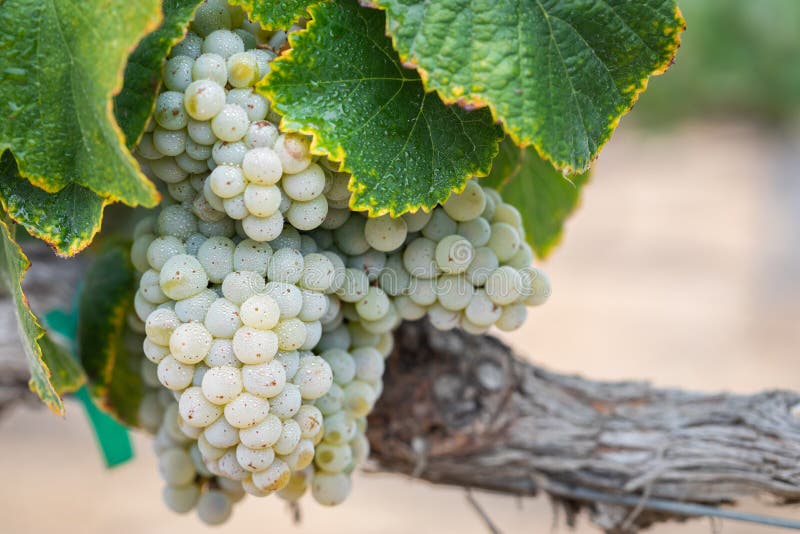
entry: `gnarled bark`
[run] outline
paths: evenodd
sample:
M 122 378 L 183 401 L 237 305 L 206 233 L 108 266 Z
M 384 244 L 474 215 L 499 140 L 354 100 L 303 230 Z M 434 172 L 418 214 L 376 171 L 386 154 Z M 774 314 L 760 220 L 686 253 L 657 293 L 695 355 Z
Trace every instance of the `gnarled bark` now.
M 532 495 L 544 490 L 571 512 L 586 507 L 596 524 L 609 532 L 633 532 L 656 521 L 683 517 L 647 509 L 646 499 L 666 499 L 715 505 L 732 503 L 745 496 L 768 495 L 783 503 L 800 499 L 800 417 L 793 411 L 800 401 L 799 394 L 775 391 L 753 395 L 703 394 L 674 390 L 659 390 L 640 382 L 601 383 L 550 372 L 515 357 L 509 348 L 493 337 L 435 331 L 426 321 L 404 324 L 396 335 L 395 354 L 388 361 L 385 389 L 370 419 L 369 436 L 378 470 L 402 473 L 437 483 L 483 489 L 517 495 Z M 606 495 L 641 496 L 640 509 L 575 499 L 576 489 L 599 491 Z

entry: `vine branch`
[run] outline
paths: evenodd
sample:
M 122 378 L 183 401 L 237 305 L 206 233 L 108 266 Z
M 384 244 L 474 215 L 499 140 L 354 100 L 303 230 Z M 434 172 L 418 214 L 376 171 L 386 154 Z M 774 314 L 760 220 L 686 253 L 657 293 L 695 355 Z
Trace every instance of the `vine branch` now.
M 389 360 L 384 392 L 369 420 L 369 436 L 378 470 L 401 473 L 437 483 L 525 496 L 545 492 L 565 509 L 570 524 L 578 511 L 586 510 L 595 524 L 608 533 L 631 533 L 663 520 L 681 520 L 711 508 L 668 509 L 660 500 L 715 507 L 733 504 L 744 497 L 767 496 L 777 504 L 795 503 L 800 497 L 800 394 L 774 390 L 754 395 L 709 394 L 654 388 L 643 382 L 597 382 L 550 372 L 516 357 L 509 348 L 493 337 L 469 335 L 459 331 L 438 332 L 425 322 L 405 323 L 397 333 L 395 353 Z

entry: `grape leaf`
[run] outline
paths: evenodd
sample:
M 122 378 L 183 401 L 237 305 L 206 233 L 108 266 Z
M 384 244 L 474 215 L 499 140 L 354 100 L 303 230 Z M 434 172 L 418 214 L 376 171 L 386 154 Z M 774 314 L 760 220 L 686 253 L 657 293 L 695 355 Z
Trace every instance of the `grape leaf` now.
M 85 382 L 86 377 L 79 363 L 70 355 L 68 350 L 54 341 L 49 334 L 45 334 L 38 342 L 42 352 L 42 357 L 50 372 L 50 381 L 56 391 L 61 395 L 78 391 Z
M 490 173 L 486 177 L 481 179 L 481 185 L 491 187 L 499 190 L 514 177 L 519 170 L 524 150 L 517 146 L 506 137 L 500 144 L 499 151 L 493 162 Z
M 163 0 L 164 19 L 159 28 L 142 39 L 128 60 L 125 70 L 123 89 L 114 99 L 114 113 L 127 141 L 128 149 L 133 148 L 138 141 L 154 108 L 156 96 L 161 82 L 162 69 L 165 58 L 172 46 L 184 37 L 188 25 L 201 0 Z
M 136 288 L 136 275 L 129 258 L 130 243 L 115 243 L 107 246 L 97 258 L 86 274 L 78 305 L 77 351 L 92 385 L 93 395 L 107 410 L 128 424 L 135 424 L 139 404 L 143 391 L 140 369 L 142 355 L 140 339 L 138 343 L 138 350 L 132 350 L 126 316 L 133 308 L 133 300 Z
M 426 93 L 416 72 L 403 69 L 384 32 L 384 15 L 380 11 L 360 9 L 353 0 L 337 3 L 326 3 L 310 8 L 313 19 L 305 30 L 290 34 L 291 49 L 272 63 L 272 71 L 258 86 L 282 116 L 281 128 L 313 135 L 312 151 L 342 163 L 343 169 L 350 172 L 351 209 L 368 211 L 373 216 L 388 213 L 396 215 L 421 207 L 430 208 L 464 186 L 468 177 L 486 175 L 502 134 L 487 110 L 470 111 L 444 105 L 435 93 Z
M 53 412 L 63 416 L 64 408 L 60 395 L 78 388 L 83 382 L 83 375 L 77 364 L 62 350 L 45 336 L 45 332 L 30 308 L 21 286 L 25 273 L 31 264 L 15 240 L 16 227 L 4 214 L 0 213 L 0 278 L 14 301 L 20 340 L 31 372 L 30 388 L 44 401 Z
M 477 3 L 464 0 L 366 0 L 364 4 L 380 7 L 387 12 L 387 30 L 406 65 L 417 67 L 428 90 L 436 89 L 447 103 L 457 102 L 468 107 L 488 106 L 518 145 L 532 145 L 558 168 L 569 172 L 586 169 L 613 132 L 621 116 L 630 109 L 652 74 L 661 73 L 669 66 L 676 52 L 684 22 L 674 0 L 501 0 Z
M 110 97 L 122 84 L 122 72 L 127 56 L 140 37 L 158 24 L 160 15 L 160 2 L 156 0 L 107 0 L 103 2 L 67 2 L 28 0 L 5 0 L 0 11 L 0 60 L 3 82 L 0 86 L 0 107 L 3 119 L 0 123 L 0 152 L 10 149 L 18 160 L 20 173 L 34 185 L 49 192 L 57 192 L 71 184 L 77 184 L 93 191 L 102 197 L 132 205 L 154 206 L 160 200 L 156 188 L 140 171 L 130 152 L 124 147 L 121 131 L 114 121 Z
M 287 29 L 308 11 L 308 7 L 326 0 L 285 0 L 278 2 L 271 0 L 230 0 L 230 4 L 241 6 L 248 14 L 251 20 L 258 21 L 263 28 L 270 30 Z
M 0 156 L 0 203 L 14 221 L 24 226 L 30 234 L 43 240 L 53 247 L 58 254 L 65 256 L 74 255 L 88 245 L 99 230 L 103 212 L 106 201 L 90 190 L 73 183 L 56 193 L 48 193 L 32 185 L 19 175 L 16 163 L 11 153 L 7 151 Z
M 541 158 L 531 148 L 520 148 L 507 138 L 501 145 L 500 153 L 495 162 L 495 167 L 490 175 L 491 183 L 481 181 L 482 185 L 491 185 L 498 188 L 505 201 L 515 206 L 521 212 L 527 240 L 539 258 L 545 258 L 560 241 L 565 221 L 579 204 L 581 188 L 588 182 L 590 173 L 587 172 L 566 177 L 549 163 Z

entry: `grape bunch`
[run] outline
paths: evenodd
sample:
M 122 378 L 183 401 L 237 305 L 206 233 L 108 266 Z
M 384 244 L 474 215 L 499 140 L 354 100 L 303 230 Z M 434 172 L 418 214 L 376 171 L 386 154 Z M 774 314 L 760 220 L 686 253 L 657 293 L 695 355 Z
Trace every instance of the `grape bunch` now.
M 364 214 L 348 211 L 326 219 L 321 228 L 311 232 L 315 239 L 334 250 L 347 266 L 346 274 L 356 296 L 364 292 L 365 298 L 350 303 L 347 296 L 338 295 L 344 304 L 343 313 L 354 315 L 369 329 L 380 333 L 394 327 L 401 320 L 415 320 L 427 316 L 435 327 L 444 330 L 459 327 L 473 334 L 485 333 L 492 326 L 508 331 L 520 328 L 527 316 L 527 307 L 543 304 L 550 295 L 550 283 L 544 271 L 530 267 L 533 260 L 532 248 L 525 242 L 525 232 L 520 214 L 516 208 L 504 202 L 494 189 L 481 187 L 476 180 L 469 180 L 463 190 L 429 212 L 418 211 L 395 218 L 387 216 L 368 218 Z M 351 312 L 348 304 L 355 305 Z
M 343 503 L 351 490 L 351 473 L 368 458 L 367 417 L 382 392 L 385 360 L 393 350 L 393 332 L 402 321 L 427 317 L 436 328 L 482 333 L 494 326 L 505 331 L 520 327 L 529 307 L 544 303 L 551 291 L 546 274 L 530 266 L 533 259 L 519 211 L 473 179 L 441 205 L 396 217 L 370 217 L 350 209 L 349 175 L 337 163 L 314 155 L 308 137 L 279 129 L 280 118 L 254 87 L 286 44 L 287 32 L 265 32 L 239 9 L 219 0 L 208 0 L 198 8 L 189 34 L 170 52 L 153 118 L 135 151 L 145 171 L 162 183 L 168 195 L 157 215 L 144 218 L 135 229 L 130 259 L 140 275 L 131 324 L 144 333 L 142 378 L 150 389 L 140 405 L 140 425 L 154 433 L 167 506 L 181 514 L 195 509 L 202 520 L 214 524 L 224 521 L 245 492 L 259 497 L 274 494 L 293 502 L 308 492 L 323 505 Z
M 225 217 L 235 221 L 250 239 L 266 243 L 278 237 L 286 221 L 299 230 L 310 230 L 319 226 L 326 217 L 329 206 L 326 191 L 345 178 L 334 170 L 327 173 L 312 159 L 308 140 L 302 135 L 280 133 L 275 125 L 280 117 L 270 111 L 269 101 L 253 90 L 254 85 L 269 72 L 269 62 L 277 56 L 272 50 L 285 44 L 286 32 L 278 32 L 270 38 L 248 20 L 241 10 L 218 1 L 205 3 L 198 11 L 190 32 L 182 42 L 174 47 L 164 70 L 164 90 L 159 94 L 153 118 L 139 144 L 138 154 L 146 160 L 150 174 L 167 183 L 168 194 L 178 202 L 191 203 L 193 213 L 206 223 L 219 222 Z

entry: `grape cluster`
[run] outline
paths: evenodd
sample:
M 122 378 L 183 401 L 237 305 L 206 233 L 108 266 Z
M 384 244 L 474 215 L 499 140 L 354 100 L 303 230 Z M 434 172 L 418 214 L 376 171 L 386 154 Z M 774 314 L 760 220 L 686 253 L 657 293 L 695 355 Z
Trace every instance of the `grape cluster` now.
M 207 470 L 216 476 L 236 480 L 248 492 L 263 496 L 285 486 L 292 472 L 304 469 L 314 459 L 314 444 L 322 438 L 322 415 L 312 402 L 329 392 L 334 374 L 327 361 L 310 351 L 319 341 L 322 331 L 321 318 L 327 309 L 327 295 L 335 276 L 333 264 L 322 253 L 300 253 L 301 237 L 290 227 L 271 245 L 241 238 L 238 243 L 219 235 L 209 237 L 197 232 L 198 221 L 190 211 L 179 205 L 165 206 L 156 219 L 145 219 L 137 228 L 131 261 L 142 274 L 134 302 L 136 314 L 143 323 L 147 337 L 142 345 L 146 358 L 156 366 L 156 378 L 163 387 L 175 393 L 180 421 L 176 423 L 186 436 L 195 440 Z
M 469 180 L 463 190 L 429 212 L 419 211 L 394 218 L 387 216 L 368 218 L 361 213 L 348 212 L 328 218 L 321 228 L 310 234 L 338 253 L 347 267 L 347 279 L 351 286 L 350 299 L 363 293 L 364 297 L 354 302 L 349 301 L 347 296 L 338 295 L 344 303 L 343 313 L 349 313 L 348 304 L 354 304 L 353 314 L 368 329 L 379 333 L 390 330 L 401 320 L 415 320 L 427 316 L 435 327 L 444 330 L 459 327 L 473 334 L 485 333 L 492 326 L 508 331 L 520 328 L 527 316 L 527 307 L 543 304 L 550 295 L 550 283 L 544 271 L 531 267 L 533 251 L 525 241 L 525 232 L 519 210 L 503 201 L 494 189 L 481 187 L 476 180 Z
M 528 306 L 542 304 L 551 293 L 547 276 L 530 266 L 533 259 L 519 212 L 496 192 L 470 179 L 463 190 L 428 212 L 372 217 L 350 210 L 349 174 L 338 171 L 338 163 L 312 155 L 308 137 L 278 130 L 279 118 L 253 87 L 268 71 L 275 52 L 285 46 L 287 32 L 267 33 L 222 0 L 208 0 L 199 7 L 188 36 L 171 51 L 152 123 L 136 150 L 145 169 L 164 183 L 169 196 L 156 216 L 143 219 L 136 228 L 130 257 L 140 276 L 132 325 L 145 333 L 143 381 L 151 387 L 140 408 L 140 424 L 154 433 L 168 507 L 181 513 L 195 508 L 206 523 L 222 523 L 245 492 L 261 497 L 274 493 L 293 502 L 309 491 L 320 504 L 335 505 L 345 500 L 351 488 L 350 474 L 367 458 L 366 418 L 382 392 L 385 360 L 393 350 L 393 332 L 402 321 L 427 317 L 440 330 L 458 327 L 477 334 L 493 326 L 510 331 L 523 324 Z
M 169 195 L 178 202 L 187 203 L 197 217 L 207 223 L 218 222 L 227 217 L 237 222 L 248 237 L 261 243 L 278 238 L 286 221 L 299 230 L 310 230 L 319 226 L 329 210 L 327 191 L 344 178 L 332 168 L 326 169 L 312 161 L 308 139 L 301 135 L 280 133 L 276 127 L 279 117 L 270 111 L 269 102 L 254 90 L 254 86 L 270 69 L 269 62 L 276 57 L 271 48 L 262 49 L 266 36 L 257 25 L 250 24 L 240 9 L 218 1 L 205 4 L 199 9 L 191 31 L 183 42 L 175 46 L 164 70 L 164 90 L 159 94 L 153 118 L 138 147 L 138 154 L 147 161 L 150 173 L 166 183 Z M 266 44 L 277 47 L 285 43 L 286 33 L 278 32 Z

